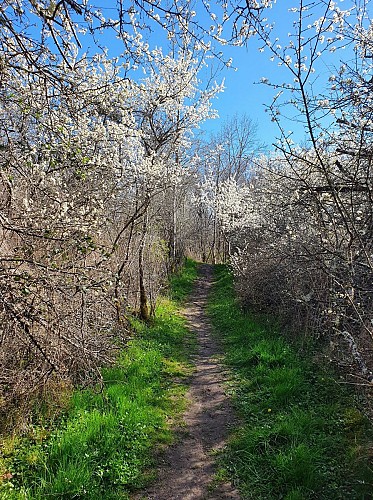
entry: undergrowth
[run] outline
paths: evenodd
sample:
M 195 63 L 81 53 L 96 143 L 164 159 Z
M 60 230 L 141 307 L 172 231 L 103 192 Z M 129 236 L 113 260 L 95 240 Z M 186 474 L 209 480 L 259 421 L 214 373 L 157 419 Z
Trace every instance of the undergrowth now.
M 217 266 L 216 282 L 208 309 L 216 331 L 222 340 L 226 354 L 226 362 L 230 367 L 234 376 L 231 388 L 234 403 L 242 422 L 234 433 L 222 458 L 220 476 L 231 478 L 238 486 L 244 499 L 329 500 L 345 499 L 366 500 L 373 498 L 373 474 L 371 465 L 373 434 L 369 422 L 357 408 L 352 394 L 339 384 L 336 377 L 326 369 L 313 362 L 312 348 L 305 349 L 303 344 L 302 355 L 297 345 L 284 338 L 274 323 L 263 317 L 242 313 L 235 298 L 231 276 L 224 266 Z
M 159 301 L 153 323 L 148 325 L 133 319 L 134 336 L 118 359 L 116 365 L 102 370 L 103 390 L 89 389 L 75 391 L 69 401 L 64 413 L 53 422 L 47 420 L 41 408 L 26 435 L 3 436 L 0 460 L 0 499 L 17 499 L 38 500 L 50 498 L 71 499 L 107 500 L 117 498 L 128 499 L 130 491 L 144 486 L 154 474 L 152 467 L 155 448 L 173 442 L 170 424 L 185 408 L 184 394 L 186 389 L 183 379 L 189 375 L 192 368 L 188 360 L 195 343 L 186 328 L 184 320 L 178 315 L 176 302 L 165 298 Z M 179 301 L 189 293 L 196 273 L 196 264 L 188 260 L 186 266 L 177 276 L 172 277 L 171 292 Z

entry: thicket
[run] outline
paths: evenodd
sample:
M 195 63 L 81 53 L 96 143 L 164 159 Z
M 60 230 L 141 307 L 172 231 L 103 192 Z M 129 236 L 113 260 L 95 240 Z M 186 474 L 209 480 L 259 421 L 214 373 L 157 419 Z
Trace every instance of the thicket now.
M 220 477 L 229 477 L 241 490 L 242 498 L 251 499 L 321 500 L 338 499 L 368 500 L 371 496 L 373 481 L 373 466 L 371 452 L 373 437 L 371 424 L 363 412 L 359 393 L 347 389 L 342 380 L 319 361 L 320 346 L 315 342 L 294 341 L 268 316 L 242 311 L 234 290 L 232 276 L 224 265 L 216 269 L 216 280 L 210 300 L 209 312 L 217 334 L 223 344 L 225 352 L 225 361 L 232 370 L 230 389 L 241 422 L 235 431 L 221 460 Z
M 62 16 L 62 25 L 67 31 L 61 58 L 45 40 L 23 39 L 32 22 L 11 1 L 0 7 L 5 28 L 1 30 L 0 41 L 3 51 L 0 94 L 0 210 L 0 321 L 1 325 L 0 378 L 0 403 L 1 427 L 5 427 L 11 408 L 17 408 L 19 415 L 25 416 L 33 400 L 42 399 L 55 385 L 96 383 L 100 378 L 100 367 L 113 361 L 118 348 L 125 345 L 129 335 L 128 318 L 133 313 L 147 320 L 153 315 L 156 299 L 163 288 L 171 271 L 177 269 L 194 240 L 196 218 L 187 202 L 193 191 L 195 171 L 190 153 L 191 133 L 204 119 L 215 116 L 209 101 L 220 88 L 213 83 L 208 90 L 200 89 L 197 76 L 202 64 L 201 58 L 185 47 L 172 55 L 164 54 L 161 49 L 150 50 L 147 44 L 139 39 L 133 40 L 141 60 L 142 76 L 131 79 L 127 74 L 127 64 L 132 56 L 123 56 L 123 61 L 108 60 L 104 54 L 89 57 L 79 52 L 74 36 L 76 27 L 69 29 L 68 19 L 56 5 L 54 24 L 48 23 L 34 5 L 30 10 L 52 37 Z M 17 29 L 22 29 L 18 37 L 11 37 Z M 33 49 L 35 60 L 29 61 Z

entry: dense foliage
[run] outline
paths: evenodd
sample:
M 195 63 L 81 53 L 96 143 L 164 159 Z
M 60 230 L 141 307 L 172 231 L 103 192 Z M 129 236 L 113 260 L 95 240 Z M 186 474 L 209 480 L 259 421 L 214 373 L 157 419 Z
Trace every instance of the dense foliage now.
M 239 291 L 246 304 L 259 310 L 272 311 L 293 323 L 296 330 L 309 330 L 318 334 L 331 333 L 331 356 L 335 357 L 340 345 L 346 353 L 343 362 L 348 371 L 356 372 L 372 381 L 371 349 L 373 332 L 372 300 L 373 266 L 372 258 L 373 228 L 372 167 L 373 151 L 372 22 L 369 16 L 368 5 L 350 3 L 343 8 L 338 2 L 322 2 L 308 4 L 301 2 L 289 11 L 294 20 L 293 29 L 284 41 L 275 39 L 268 27 L 259 33 L 264 48 L 280 66 L 283 82 L 279 83 L 263 78 L 263 82 L 276 88 L 276 96 L 267 109 L 279 128 L 279 138 L 272 153 L 255 157 L 249 163 L 246 178 L 234 174 L 219 181 L 212 206 L 217 213 L 224 236 L 228 242 Z M 294 114 L 295 121 L 304 125 L 305 139 L 302 145 L 294 144 L 291 133 L 284 128 L 291 125 L 282 114 Z M 326 63 L 330 69 L 325 76 L 325 70 L 319 71 Z M 341 62 L 336 68 L 334 53 Z
M 103 57 L 70 61 L 74 66 L 72 70 L 63 61 L 53 67 L 54 75 L 61 74 L 61 79 L 50 78 L 43 72 L 30 72 L 27 59 L 21 54 L 17 56 L 17 67 L 8 66 L 6 84 L 1 87 L 0 122 L 2 141 L 0 148 L 1 176 L 1 304 L 2 344 L 1 357 L 3 397 L 25 400 L 35 387 L 40 387 L 50 375 L 81 382 L 98 376 L 97 367 L 111 360 L 113 345 L 126 331 L 116 328 L 124 323 L 128 307 L 139 309 L 142 317 L 148 319 L 156 297 L 165 281 L 169 258 L 176 264 L 182 258 L 183 250 L 175 239 L 178 210 L 183 206 L 193 168 L 184 168 L 192 130 L 203 120 L 214 115 L 209 101 L 220 88 L 216 85 L 205 91 L 198 90 L 197 74 L 200 64 L 190 51 L 181 51 L 173 58 L 156 48 L 143 62 L 144 76 L 136 82 L 124 77 L 121 66 Z

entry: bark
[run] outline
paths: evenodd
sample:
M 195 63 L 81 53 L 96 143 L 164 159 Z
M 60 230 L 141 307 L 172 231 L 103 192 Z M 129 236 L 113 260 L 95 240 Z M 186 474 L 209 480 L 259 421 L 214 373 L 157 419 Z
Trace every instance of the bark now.
M 142 238 L 140 243 L 139 252 L 139 280 L 140 302 L 140 318 L 145 321 L 148 321 L 150 317 L 150 311 L 147 296 L 144 278 L 144 253 L 145 247 L 148 219 L 147 212 L 144 217 L 143 227 L 142 232 Z

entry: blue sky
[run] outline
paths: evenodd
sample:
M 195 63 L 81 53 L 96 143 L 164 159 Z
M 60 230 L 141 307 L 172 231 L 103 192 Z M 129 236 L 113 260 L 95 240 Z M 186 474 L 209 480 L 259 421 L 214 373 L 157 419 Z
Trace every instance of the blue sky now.
M 214 108 L 218 110 L 220 119 L 207 121 L 202 127 L 207 132 L 219 129 L 221 122 L 236 114 L 246 113 L 251 119 L 257 123 L 258 131 L 258 138 L 268 144 L 273 142 L 278 132 L 277 125 L 271 122 L 269 114 L 265 112 L 265 106 L 271 102 L 275 91 L 259 81 L 264 77 L 276 80 L 276 63 L 269 61 L 269 54 L 259 53 L 258 47 L 255 40 L 250 40 L 248 47 L 233 47 L 225 51 L 232 56 L 235 69 L 231 68 L 223 70 L 219 78 L 224 78 L 226 90 L 213 101 Z
M 274 94 L 274 90 L 259 82 L 262 77 L 266 77 L 272 80 L 276 81 L 280 69 L 275 62 L 269 61 L 270 53 L 259 53 L 259 43 L 252 38 L 246 47 L 219 47 L 218 51 L 223 50 L 225 59 L 233 58 L 233 64 L 231 68 L 222 70 L 215 78 L 219 82 L 224 79 L 225 83 L 225 91 L 218 96 L 213 102 L 213 106 L 219 113 L 219 119 L 211 120 L 204 123 L 201 128 L 206 134 L 213 133 L 221 127 L 223 121 L 236 114 L 246 113 L 253 121 L 257 123 L 259 139 L 269 145 L 274 142 L 278 131 L 276 125 L 271 122 L 269 114 L 265 112 L 265 105 L 270 103 Z M 276 18 L 276 24 L 281 27 L 280 31 L 284 33 L 289 31 L 291 21 L 287 8 L 283 6 L 280 8 L 276 5 L 274 14 Z M 164 52 L 168 52 L 166 46 L 167 42 L 160 30 L 156 30 L 149 40 L 151 45 L 163 46 Z M 109 55 L 117 55 L 121 48 L 120 43 L 106 34 L 102 41 L 110 48 Z M 104 16 L 114 16 L 110 9 L 116 4 L 112 0 L 108 0 L 103 11 Z M 197 10 L 197 20 L 202 17 L 202 21 L 206 21 L 206 13 Z M 298 127 L 297 138 L 302 141 L 304 135 L 302 129 Z M 285 3 L 291 6 L 291 2 L 284 1 Z
M 276 124 L 271 122 L 269 113 L 265 113 L 265 106 L 270 104 L 276 91 L 259 81 L 264 76 L 274 83 L 292 82 L 292 76 L 283 67 L 279 67 L 276 61 L 270 61 L 270 52 L 259 52 L 260 43 L 254 39 L 250 39 L 246 47 L 231 47 L 225 46 L 223 50 L 225 59 L 233 58 L 233 65 L 236 69 L 225 69 L 215 77 L 217 81 L 225 80 L 225 92 L 221 94 L 213 101 L 213 107 L 218 111 L 220 119 L 210 120 L 202 125 L 202 130 L 208 134 L 217 131 L 224 121 L 236 114 L 246 113 L 257 124 L 258 130 L 258 138 L 270 147 L 279 134 Z M 284 44 L 288 42 L 287 33 L 292 31 L 292 25 L 296 15 L 289 12 L 289 8 L 297 5 L 297 1 L 280 0 L 268 13 L 269 20 L 274 20 L 276 25 L 275 32 L 280 39 L 278 43 Z M 316 86 L 318 91 L 325 83 L 333 65 L 338 65 L 340 56 L 338 51 L 333 55 L 328 55 L 318 62 L 316 77 L 318 82 Z M 119 55 L 121 48 L 121 42 L 106 32 L 99 41 L 109 47 L 109 56 Z M 298 143 L 303 141 L 305 137 L 304 125 L 284 120 L 286 130 L 293 130 L 293 140 Z M 160 29 L 156 29 L 149 39 L 151 47 L 162 46 L 167 54 L 167 39 Z M 103 0 L 97 5 L 103 8 L 103 13 L 107 18 L 115 15 L 116 0 L 107 0 L 104 4 Z M 201 19 L 202 23 L 210 22 L 206 12 L 200 12 L 196 7 L 197 21 Z M 91 55 L 96 50 L 92 45 Z M 290 115 L 294 112 L 289 108 Z
M 220 127 L 220 123 L 236 113 L 246 113 L 257 123 L 259 139 L 271 147 L 279 135 L 279 131 L 277 125 L 271 121 L 270 114 L 264 110 L 271 102 L 278 90 L 259 82 L 263 77 L 275 84 L 288 83 L 293 83 L 293 77 L 285 66 L 279 67 L 278 62 L 269 60 L 272 54 L 267 50 L 260 52 L 259 48 L 263 46 L 257 39 L 253 38 L 248 41 L 247 47 L 230 47 L 225 49 L 225 53 L 232 58 L 237 71 L 225 69 L 222 73 L 225 79 L 226 91 L 218 97 L 215 106 L 219 112 L 220 120 L 211 121 L 202 126 L 206 130 L 215 130 Z M 327 52 L 318 59 L 312 79 L 314 92 L 323 92 L 328 84 L 328 78 L 341 63 L 341 58 L 349 60 L 353 57 L 352 49 L 347 47 L 345 50 L 332 53 Z M 279 37 L 279 43 L 283 46 L 289 42 L 288 33 L 293 31 L 293 21 L 297 18 L 297 14 L 289 12 L 289 8 L 297 5 L 297 1 L 292 2 L 284 0 L 280 0 L 269 12 L 268 18 L 275 21 L 273 37 Z M 288 119 L 283 116 L 282 121 L 285 130 L 293 132 L 292 139 L 297 143 L 302 143 L 308 139 L 304 124 Z M 295 110 L 290 106 L 286 108 L 286 115 L 290 117 L 296 114 Z

